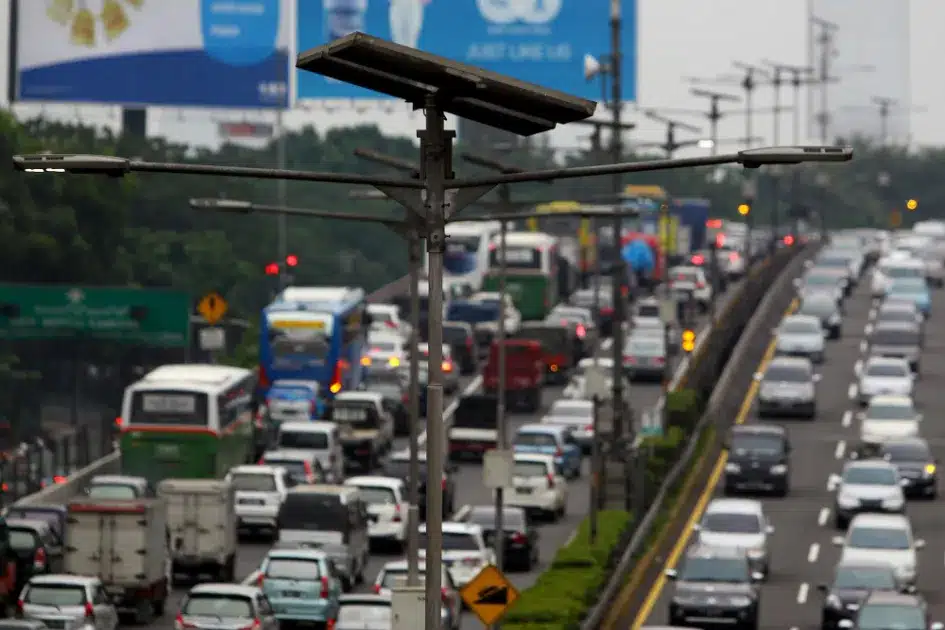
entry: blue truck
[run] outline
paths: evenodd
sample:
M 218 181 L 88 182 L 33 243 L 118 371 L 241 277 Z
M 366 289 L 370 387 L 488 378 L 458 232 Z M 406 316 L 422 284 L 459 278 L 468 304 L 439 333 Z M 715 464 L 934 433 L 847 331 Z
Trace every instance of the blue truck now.
M 689 234 L 689 251 L 695 251 L 706 247 L 707 222 L 710 216 L 711 204 L 710 200 L 701 198 L 675 198 L 670 201 L 670 212 L 679 218 L 679 226 L 680 230 L 688 228 Z

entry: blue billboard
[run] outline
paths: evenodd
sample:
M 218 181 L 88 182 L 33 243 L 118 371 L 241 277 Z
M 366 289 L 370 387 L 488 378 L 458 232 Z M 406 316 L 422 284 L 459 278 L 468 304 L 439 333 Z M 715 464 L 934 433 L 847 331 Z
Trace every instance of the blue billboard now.
M 610 53 L 609 0 L 297 0 L 297 48 L 302 52 L 355 31 L 361 31 L 392 41 L 547 87 L 594 100 L 601 98 L 599 79 L 584 81 L 583 58 L 587 54 L 600 58 Z M 297 72 L 297 97 L 301 99 L 385 98 L 379 94 L 307 72 Z M 622 0 L 623 99 L 627 101 L 636 101 L 636 53 L 637 49 L 636 0 Z
M 289 58 L 294 27 L 291 18 L 294 0 L 103 0 L 94 3 L 57 0 L 19 2 L 15 99 L 25 101 L 138 105 L 258 108 L 284 108 L 289 105 Z

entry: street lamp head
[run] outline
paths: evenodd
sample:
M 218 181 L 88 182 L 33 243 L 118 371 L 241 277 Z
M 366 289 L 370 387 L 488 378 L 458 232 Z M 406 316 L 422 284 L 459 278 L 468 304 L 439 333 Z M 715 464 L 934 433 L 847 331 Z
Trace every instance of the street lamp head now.
M 764 165 L 797 164 L 811 162 L 843 162 L 850 161 L 853 156 L 853 147 L 811 146 L 787 146 L 785 147 L 769 147 L 743 150 L 738 152 L 738 162 L 747 168 L 758 168 Z
M 705 149 L 712 149 L 715 145 L 715 141 L 711 139 L 699 139 L 697 143 L 698 148 Z
M 63 154 L 36 154 L 32 155 L 19 155 L 12 157 L 15 170 L 31 173 L 60 173 L 108 175 L 114 177 L 121 177 L 130 171 L 130 161 L 125 158 L 110 156 Z
M 250 201 L 211 198 L 193 198 L 189 200 L 189 204 L 192 209 L 220 211 L 247 214 L 253 211 L 253 205 Z

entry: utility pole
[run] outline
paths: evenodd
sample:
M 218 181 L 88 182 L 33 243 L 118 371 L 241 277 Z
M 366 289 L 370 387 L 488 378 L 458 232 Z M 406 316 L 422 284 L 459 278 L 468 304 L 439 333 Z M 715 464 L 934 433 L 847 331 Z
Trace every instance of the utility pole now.
M 665 150 L 667 158 L 672 158 L 674 153 L 681 148 L 698 144 L 700 140 L 694 140 L 678 141 L 676 138 L 676 130 L 679 129 L 695 133 L 701 133 L 701 128 L 690 124 L 663 116 L 654 110 L 645 110 L 643 113 L 646 118 L 666 125 L 666 133 L 664 141 L 662 143 L 650 145 Z M 646 144 L 640 144 L 641 147 L 646 147 Z
M 828 84 L 838 79 L 831 76 L 831 60 L 835 52 L 834 45 L 834 38 L 839 27 L 837 24 L 812 15 L 810 19 L 813 26 L 821 30 L 815 40 L 820 47 L 820 53 L 817 83 L 820 85 L 820 110 L 816 117 L 821 142 L 828 145 L 830 120 L 830 114 L 828 102 L 829 97 Z
M 793 95 L 792 108 L 793 119 L 792 123 L 793 137 L 793 144 L 798 145 L 801 141 L 800 103 L 801 99 L 801 89 L 803 85 L 819 84 L 819 79 L 812 77 L 814 69 L 808 66 L 803 66 L 787 64 L 763 59 L 762 63 L 772 68 L 773 73 L 772 82 L 774 89 L 775 133 L 773 141 L 776 145 L 779 140 L 780 133 L 780 113 L 789 109 L 781 107 L 780 91 L 783 84 L 791 85 Z M 786 78 L 784 74 L 788 74 L 791 76 Z
M 690 88 L 690 94 L 694 96 L 708 98 L 709 100 L 709 109 L 707 115 L 710 125 L 710 134 L 709 138 L 712 142 L 711 154 L 716 155 L 718 150 L 719 138 L 719 132 L 718 128 L 720 120 L 729 112 L 723 112 L 720 108 L 720 102 L 737 102 L 742 101 L 740 97 L 734 95 L 702 89 L 694 88 Z

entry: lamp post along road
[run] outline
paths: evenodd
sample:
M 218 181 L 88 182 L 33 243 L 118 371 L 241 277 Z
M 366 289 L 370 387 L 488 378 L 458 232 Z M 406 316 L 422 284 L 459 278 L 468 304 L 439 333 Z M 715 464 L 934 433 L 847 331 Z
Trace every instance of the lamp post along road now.
M 779 147 L 747 150 L 727 155 L 544 170 L 479 178 L 455 179 L 451 172 L 451 137 L 443 127 L 444 113 L 451 113 L 526 137 L 592 115 L 597 104 L 389 42 L 361 33 L 354 33 L 298 55 L 296 67 L 405 100 L 424 109 L 427 122 L 421 140 L 421 181 L 348 174 L 199 164 L 159 163 L 110 156 L 43 154 L 13 157 L 14 168 L 25 172 L 95 174 L 117 177 L 133 172 L 167 173 L 367 185 L 376 187 L 406 208 L 424 230 L 430 257 L 430 357 L 427 435 L 428 484 L 426 565 L 436 567 L 442 564 L 443 373 L 442 360 L 443 252 L 446 220 L 499 184 L 736 163 L 753 169 L 770 163 L 841 162 L 852 159 L 852 148 L 820 147 Z M 395 588 L 392 600 L 395 609 L 393 630 L 440 629 L 440 571 L 426 571 L 424 587 Z M 323 218 L 346 218 L 409 227 L 409 221 L 339 213 L 324 213 Z M 251 203 L 236 211 L 252 211 Z
M 622 162 L 622 136 L 621 132 L 622 114 L 622 46 L 621 38 L 622 16 L 621 0 L 610 0 L 610 24 L 611 46 L 610 60 L 611 72 L 611 107 L 613 115 L 613 130 L 611 136 L 612 158 L 614 163 Z M 613 289 L 614 315 L 615 325 L 613 329 L 613 358 L 616 377 L 622 364 L 623 341 L 623 323 L 626 318 L 622 288 L 626 281 L 625 267 L 621 254 L 622 219 L 617 211 L 618 205 L 615 210 L 612 226 L 614 234 Z M 613 382 L 613 415 L 614 438 L 619 440 L 623 431 L 623 379 L 614 377 Z M 619 173 L 614 173 L 612 177 L 612 193 L 619 196 L 622 192 L 622 179 Z M 627 429 L 632 431 L 632 426 Z

